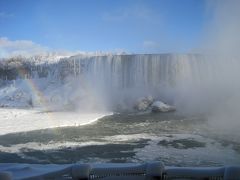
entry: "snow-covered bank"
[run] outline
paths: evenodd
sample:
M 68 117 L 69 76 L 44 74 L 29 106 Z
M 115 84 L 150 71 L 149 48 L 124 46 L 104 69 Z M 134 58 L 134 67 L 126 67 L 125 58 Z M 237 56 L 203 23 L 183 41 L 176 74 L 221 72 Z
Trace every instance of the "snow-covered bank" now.
M 93 113 L 67 112 L 42 112 L 41 110 L 35 109 L 9 109 L 4 108 L 0 109 L 0 135 L 11 133 L 30 131 L 35 130 L 51 128 L 69 126 L 76 126 L 85 125 L 94 122 L 103 117 L 107 115 L 108 115 L 112 114 L 108 112 L 103 113 L 91 112 Z

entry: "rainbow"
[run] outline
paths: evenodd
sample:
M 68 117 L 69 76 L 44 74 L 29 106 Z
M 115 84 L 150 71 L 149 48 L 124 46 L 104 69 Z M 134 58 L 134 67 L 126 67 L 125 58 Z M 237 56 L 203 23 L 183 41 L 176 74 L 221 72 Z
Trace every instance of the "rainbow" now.
M 44 109 L 46 112 L 49 108 L 48 101 L 47 99 L 38 87 L 36 82 L 34 82 L 34 80 L 30 78 L 27 78 L 28 73 L 27 72 L 24 68 L 20 68 L 17 70 L 18 75 L 23 79 L 25 80 L 23 81 L 30 90 L 32 94 L 30 94 L 34 97 L 32 97 L 40 107 Z
M 41 108 L 41 112 L 45 113 L 47 115 L 48 121 L 50 122 L 55 121 L 56 121 L 57 124 L 57 120 L 56 117 L 52 116 L 55 115 L 50 111 L 49 107 L 51 106 L 47 103 L 49 102 L 47 98 L 45 96 L 40 89 L 37 84 L 32 78 L 28 78 L 27 75 L 28 75 L 27 71 L 23 68 L 19 68 L 17 71 L 18 75 L 23 79 L 23 81 L 28 88 L 29 88 L 31 92 L 30 96 L 34 96 L 31 98 L 34 99 L 36 102 Z M 60 132 L 58 128 L 54 128 L 53 130 L 52 128 L 52 133 L 56 134 L 60 134 Z M 49 123 L 49 128 L 51 124 Z

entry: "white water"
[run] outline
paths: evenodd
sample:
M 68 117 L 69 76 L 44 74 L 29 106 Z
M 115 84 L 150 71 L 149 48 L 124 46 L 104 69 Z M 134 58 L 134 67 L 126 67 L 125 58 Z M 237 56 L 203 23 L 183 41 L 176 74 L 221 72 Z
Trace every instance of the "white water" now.
M 45 101 L 44 105 L 61 106 L 73 105 L 80 109 L 107 109 L 111 111 L 117 107 L 121 106 L 127 109 L 131 108 L 138 98 L 149 95 L 177 106 L 183 110 L 183 106 L 187 109 L 203 111 L 219 103 L 215 101 L 225 101 L 225 97 L 229 99 L 229 95 L 236 94 L 240 88 L 239 73 L 240 64 L 238 57 L 210 55 L 188 54 L 151 54 L 147 55 L 119 55 L 97 56 L 84 57 L 80 56 L 71 57 L 59 62 L 54 65 L 43 67 L 46 69 L 48 76 L 44 78 L 35 78 L 30 81 L 37 89 L 26 88 L 26 84 L 29 86 L 29 80 L 24 81 L 19 80 L 14 83 L 15 92 L 19 89 L 25 91 L 25 95 L 30 93 L 32 100 L 34 105 L 39 105 L 38 99 L 42 100 L 42 97 L 36 97 L 36 90 L 42 93 Z M 11 106 L 12 102 L 8 103 L 10 95 L 12 99 L 16 98 L 13 93 L 3 93 L 7 91 L 2 87 L 0 93 L 1 104 Z M 32 68 L 30 74 L 37 74 L 36 69 Z
M 93 98 L 93 103 L 103 104 L 111 109 L 116 106 L 120 105 L 127 108 L 131 108 L 136 99 L 143 96 L 152 95 L 154 98 L 163 100 L 175 105 L 178 109 L 201 112 L 211 111 L 209 109 L 217 106 L 233 96 L 235 97 L 236 93 L 240 89 L 239 72 L 240 65 L 238 57 L 221 56 L 213 55 L 185 54 L 161 54 L 157 55 L 136 55 L 104 56 L 84 58 L 78 57 L 69 58 L 69 61 L 73 61 L 74 66 L 72 71 L 79 73 L 75 82 L 80 85 L 77 89 L 85 93 L 85 97 L 91 97 L 89 103 Z

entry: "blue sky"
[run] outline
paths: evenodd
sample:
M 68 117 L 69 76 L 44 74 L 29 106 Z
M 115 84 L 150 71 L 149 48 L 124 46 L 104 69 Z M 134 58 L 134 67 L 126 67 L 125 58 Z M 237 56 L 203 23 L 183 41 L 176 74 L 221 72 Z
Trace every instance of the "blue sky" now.
M 132 53 L 151 53 L 174 52 L 187 52 L 197 47 L 202 37 L 205 25 L 209 21 L 210 17 L 206 12 L 206 2 L 203 0 L 0 0 L 0 38 L 4 38 L 4 42 L 8 42 L 13 43 L 22 41 L 52 50 L 87 51 L 115 51 L 122 50 Z

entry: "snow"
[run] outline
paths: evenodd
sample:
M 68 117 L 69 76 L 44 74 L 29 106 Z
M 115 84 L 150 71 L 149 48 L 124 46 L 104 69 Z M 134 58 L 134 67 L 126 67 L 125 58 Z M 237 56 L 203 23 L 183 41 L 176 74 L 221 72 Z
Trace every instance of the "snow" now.
M 44 112 L 39 109 L 12 109 L 3 108 L 1 109 L 0 110 L 0 125 L 1 123 L 0 130 L 0 135 L 11 133 L 30 131 L 42 129 L 61 127 L 70 126 L 78 126 L 85 125 L 91 123 L 92 123 L 103 117 L 107 115 L 108 115 L 112 114 L 108 112 L 99 113 L 95 112 L 88 113 L 72 112 Z
M 29 101 L 30 103 L 31 96 L 29 96 L 29 92 L 23 89 L 26 89 L 22 87 L 20 88 L 18 88 L 13 84 L 10 83 L 0 88 L 0 107 L 30 107 Z
M 166 104 L 160 101 L 156 101 L 151 105 L 154 106 L 155 106 L 159 108 L 166 108 L 166 109 L 170 107 Z
M 174 107 L 166 104 L 160 101 L 155 101 L 154 103 L 153 101 L 152 107 L 152 111 L 157 112 L 166 112 L 173 111 L 176 109 Z
M 91 123 L 111 113 L 104 110 L 97 110 L 90 107 L 89 109 L 85 110 L 82 108 L 78 107 L 77 103 L 81 103 L 86 106 L 91 104 L 90 101 L 80 101 L 78 97 L 82 97 L 82 92 L 78 89 L 78 85 L 75 81 L 69 80 L 69 82 L 62 83 L 51 78 L 36 78 L 34 79 L 20 79 L 9 81 L 4 81 L 0 82 L 0 135 L 12 133 L 59 127 L 70 126 L 79 126 Z

